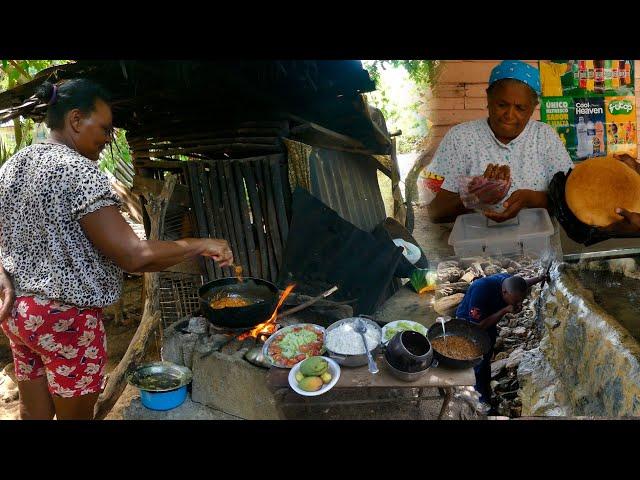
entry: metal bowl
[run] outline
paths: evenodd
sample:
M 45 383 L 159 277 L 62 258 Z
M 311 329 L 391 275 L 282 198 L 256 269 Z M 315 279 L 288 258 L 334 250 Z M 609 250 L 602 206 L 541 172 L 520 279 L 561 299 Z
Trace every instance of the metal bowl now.
M 416 381 L 425 375 L 428 370 L 429 370 L 430 366 L 420 371 L 416 372 L 405 372 L 396 368 L 390 363 L 385 352 L 384 359 L 386 366 L 392 375 L 393 376 L 398 379 L 407 382 L 412 382 Z
M 360 317 L 351 317 L 343 319 L 333 323 L 326 329 L 325 342 L 325 346 L 328 356 L 333 359 L 338 363 L 344 366 L 353 367 L 363 366 L 368 364 L 368 357 L 366 353 L 353 355 L 351 354 L 344 354 L 331 351 L 327 345 L 327 337 L 329 332 L 345 323 L 353 323 L 356 319 L 361 319 L 376 329 L 379 334 L 379 341 L 377 346 L 370 351 L 374 358 L 381 348 L 382 336 L 382 328 L 372 320 L 363 316 Z
M 148 392 L 166 392 L 178 389 L 190 383 L 192 379 L 192 373 L 189 368 L 169 362 L 152 362 L 140 366 L 129 376 L 128 381 L 131 385 Z

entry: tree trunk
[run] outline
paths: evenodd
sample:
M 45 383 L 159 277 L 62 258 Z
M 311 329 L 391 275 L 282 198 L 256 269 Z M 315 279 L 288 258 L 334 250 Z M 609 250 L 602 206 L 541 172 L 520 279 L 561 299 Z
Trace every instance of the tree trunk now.
M 410 171 L 407 175 L 405 182 L 405 196 L 407 203 L 414 202 L 412 203 L 417 203 L 418 199 L 417 188 L 417 181 L 421 171 L 430 163 L 435 152 L 433 146 L 433 140 L 430 132 L 426 141 L 426 147 L 419 155 Z
M 19 150 L 22 142 L 23 135 L 21 123 L 19 119 L 20 118 L 15 118 L 14 117 L 13 122 L 15 141 L 16 142 L 14 154 Z
M 144 357 L 149 339 L 156 327 L 161 327 L 159 303 L 159 277 L 157 272 L 144 273 L 144 289 L 146 296 L 142 318 L 125 354 L 110 376 L 107 386 L 99 398 L 94 409 L 94 419 L 104 419 L 111 410 L 125 389 L 127 377 L 138 365 Z M 165 213 L 176 183 L 176 175 L 168 174 L 165 178 L 163 189 L 159 196 L 151 193 L 146 193 L 145 196 L 147 201 L 145 205 L 150 219 L 150 231 L 149 240 L 160 240 L 163 229 Z
M 407 212 L 407 208 L 404 201 L 400 187 L 400 175 L 396 149 L 396 137 L 392 138 L 391 157 L 391 170 L 392 174 L 391 178 L 392 182 L 393 208 L 393 218 L 398 221 L 401 225 L 406 226 Z

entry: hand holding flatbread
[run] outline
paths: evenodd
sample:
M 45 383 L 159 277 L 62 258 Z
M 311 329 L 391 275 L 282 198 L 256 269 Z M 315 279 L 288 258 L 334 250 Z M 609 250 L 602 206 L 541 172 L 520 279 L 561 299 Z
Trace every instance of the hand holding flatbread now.
M 565 190 L 565 197 L 568 207 L 581 222 L 593 226 L 604 227 L 624 219 L 621 215 L 616 213 L 616 208 L 621 208 L 633 212 L 640 212 L 640 175 L 623 161 L 613 157 L 600 157 L 586 160 L 575 167 L 567 179 Z
M 619 214 L 624 218 L 622 220 L 611 224 L 606 227 L 602 227 L 601 230 L 617 235 L 637 234 L 640 230 L 640 213 L 631 212 L 624 209 L 617 208 L 615 212 Z
M 624 163 L 640 174 L 640 164 L 635 158 L 630 155 L 626 153 L 614 153 L 613 156 L 616 159 Z

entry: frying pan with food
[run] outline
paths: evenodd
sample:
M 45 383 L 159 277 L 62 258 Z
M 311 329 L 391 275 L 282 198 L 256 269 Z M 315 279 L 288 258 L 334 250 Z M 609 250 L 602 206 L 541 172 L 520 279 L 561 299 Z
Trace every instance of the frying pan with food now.
M 207 282 L 199 290 L 199 299 L 203 315 L 214 325 L 227 328 L 250 328 L 267 320 L 272 314 L 277 303 L 278 293 L 278 287 L 267 280 L 251 277 L 244 277 L 241 282 L 235 277 L 228 277 Z
M 434 352 L 434 357 L 441 364 L 448 367 L 461 369 L 475 366 L 481 362 L 484 355 L 490 351 L 491 347 L 491 341 L 488 334 L 483 330 L 469 322 L 461 319 L 456 318 L 445 323 L 445 327 L 446 337 L 453 336 L 459 336 L 472 342 L 479 350 L 481 354 L 473 358 L 462 360 L 448 356 L 437 350 L 433 340 L 444 337 L 442 324 L 438 323 L 433 325 L 429 328 L 427 336 L 432 345 Z

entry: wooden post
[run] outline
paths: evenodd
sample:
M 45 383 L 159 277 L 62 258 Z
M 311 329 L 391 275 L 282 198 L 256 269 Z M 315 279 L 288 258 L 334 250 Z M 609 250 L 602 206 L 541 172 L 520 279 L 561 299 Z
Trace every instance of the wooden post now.
M 267 157 L 267 162 L 269 163 L 271 170 L 271 178 L 273 187 L 275 206 L 277 215 L 277 219 L 280 230 L 281 242 L 284 250 L 288 236 L 289 220 L 286 210 L 285 189 L 282 182 L 283 177 L 281 173 L 280 163 L 281 155 Z
M 240 164 L 244 178 L 246 179 L 246 183 L 252 216 L 257 238 L 260 258 L 260 271 L 255 276 L 261 278 L 268 278 L 268 266 L 267 239 L 265 235 L 263 223 L 263 214 L 255 176 L 250 162 L 241 160 Z
M 198 162 L 198 166 L 199 178 L 202 190 L 204 205 L 204 212 L 208 227 L 209 236 L 212 238 L 220 238 L 220 232 L 218 232 L 215 224 L 213 203 L 212 202 L 208 176 L 205 171 L 205 162 Z M 217 262 L 212 262 L 213 264 L 215 275 L 215 279 L 224 277 L 222 271 Z M 214 278 L 209 278 L 209 280 L 214 280 Z
M 249 204 L 246 197 L 244 178 L 241 169 L 241 165 L 239 161 L 230 162 L 233 173 L 232 178 L 235 178 L 236 187 L 237 201 L 239 205 L 239 211 L 242 221 L 244 238 L 246 243 L 249 271 L 252 276 L 259 277 L 260 275 L 258 264 L 257 250 L 255 245 L 253 229 L 249 215 Z
M 195 161 L 189 161 L 187 164 L 189 179 L 189 183 L 193 201 L 193 209 L 195 214 L 197 226 L 200 238 L 209 238 L 207 222 L 204 212 L 204 206 L 201 191 L 200 179 L 198 172 L 198 167 Z M 214 263 L 212 259 L 208 257 L 204 259 L 204 261 L 208 280 L 212 280 L 216 278 L 215 273 Z
M 260 160 L 250 163 L 254 170 L 255 178 L 258 188 L 258 192 L 260 199 L 262 213 L 265 229 L 266 244 L 267 250 L 264 254 L 267 256 L 269 269 L 268 276 L 263 271 L 264 278 L 274 282 L 276 281 L 277 273 L 276 261 L 274 253 L 274 242 L 271 225 L 271 221 L 268 210 L 268 199 L 266 191 L 266 183 L 262 171 Z
M 121 395 L 126 385 L 127 376 L 143 359 L 151 333 L 159 326 L 162 338 L 162 327 L 160 319 L 159 290 L 159 274 L 155 271 L 144 275 L 144 289 L 146 296 L 142 318 L 125 354 L 110 376 L 106 388 L 99 397 L 94 410 L 94 419 L 104 419 L 108 414 Z M 162 228 L 167 207 L 176 183 L 176 175 L 168 174 L 165 179 L 162 191 L 159 196 L 151 193 L 145 193 L 146 201 L 145 207 L 150 219 L 150 231 L 149 240 L 157 240 L 161 238 Z
M 226 221 L 228 238 L 226 239 L 233 253 L 235 262 L 242 265 L 246 269 L 246 263 L 243 265 L 242 260 L 246 258 L 246 254 L 241 255 L 240 245 L 236 238 L 236 233 L 228 187 L 229 178 L 225 174 L 225 170 L 222 161 L 215 161 L 210 164 L 215 166 L 217 170 L 218 187 L 220 190 L 221 205 L 223 209 L 222 213 Z
M 406 226 L 406 221 L 407 209 L 404 203 L 399 183 L 400 183 L 400 174 L 396 151 L 396 137 L 392 138 L 391 152 L 392 192 L 394 204 L 393 205 L 393 218 L 397 220 L 401 225 Z
M 122 325 L 126 324 L 124 309 L 124 302 L 122 296 L 116 303 L 114 307 L 115 312 L 114 313 L 114 320 L 113 320 L 115 325 Z
M 223 192 L 228 202 L 228 207 L 231 217 L 231 223 L 235 231 L 235 237 L 236 241 L 235 248 L 233 252 L 236 265 L 241 265 L 247 273 L 251 271 L 248 258 L 251 253 L 247 250 L 245 238 L 245 233 L 238 201 L 238 194 L 231 165 L 229 161 L 223 161 L 218 163 L 220 164 L 224 173 L 224 177 L 226 180 L 226 184 L 223 188 Z
M 271 174 L 269 160 L 265 157 L 256 162 L 258 168 L 262 168 L 264 181 L 263 183 L 265 190 L 267 203 L 268 227 L 271 233 L 271 236 L 277 271 L 272 272 L 272 282 L 275 282 L 282 263 L 282 242 L 278 224 L 274 195 L 274 189 L 271 180 Z
M 218 183 L 217 162 L 215 161 L 208 161 L 207 164 L 209 168 L 208 183 L 209 181 L 209 191 L 211 199 L 212 207 L 218 238 L 226 239 L 231 246 L 230 235 L 227 226 L 223 203 L 221 197 L 221 190 Z M 222 276 L 234 276 L 235 274 L 231 267 L 221 267 Z

